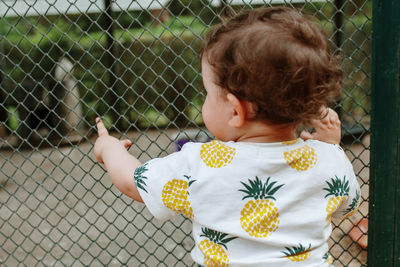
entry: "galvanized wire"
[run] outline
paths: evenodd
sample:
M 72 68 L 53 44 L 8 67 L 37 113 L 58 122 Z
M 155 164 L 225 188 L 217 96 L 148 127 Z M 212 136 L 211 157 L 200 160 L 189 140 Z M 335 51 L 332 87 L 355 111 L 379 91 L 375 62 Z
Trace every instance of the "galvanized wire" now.
M 219 21 L 220 15 L 260 6 L 270 6 L 278 1 L 209 1 L 203 0 L 181 1 L 78 1 L 40 0 L 30 4 L 26 1 L 0 0 L 0 247 L 0 264 L 7 266 L 26 265 L 78 266 L 83 265 L 121 266 L 194 266 L 189 253 L 193 246 L 190 223 L 181 216 L 164 223 L 156 222 L 143 205 L 133 202 L 113 187 L 103 168 L 96 163 L 92 151 L 95 138 L 94 117 L 101 116 L 114 136 L 130 138 L 134 144 L 129 150 L 142 161 L 169 154 L 177 149 L 177 140 L 183 137 L 201 140 L 208 136 L 201 119 L 202 85 L 198 54 L 203 36 L 209 26 Z M 343 68 L 345 72 L 342 101 L 336 105 L 343 122 L 343 146 L 353 164 L 362 189 L 362 203 L 356 215 L 341 222 L 334 222 L 334 231 L 330 241 L 331 253 L 335 260 L 335 266 L 360 266 L 366 264 L 366 251 L 348 235 L 354 224 L 368 215 L 369 142 L 371 34 L 371 0 L 354 0 L 315 2 L 287 0 L 280 3 L 298 8 L 312 15 L 329 36 L 334 50 L 343 56 Z

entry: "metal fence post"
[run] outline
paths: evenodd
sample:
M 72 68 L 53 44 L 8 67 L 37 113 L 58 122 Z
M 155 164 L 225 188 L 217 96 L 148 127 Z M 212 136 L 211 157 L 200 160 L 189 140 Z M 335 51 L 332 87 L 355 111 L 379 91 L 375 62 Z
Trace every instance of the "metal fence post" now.
M 118 124 L 118 112 L 116 111 L 118 108 L 118 98 L 116 94 L 116 74 L 114 48 L 115 50 L 114 29 L 114 16 L 112 8 L 112 0 L 104 0 L 105 11 L 103 11 L 101 24 L 103 29 L 106 34 L 106 40 L 104 56 L 104 64 L 107 70 L 105 70 L 108 74 L 108 80 L 106 84 L 108 87 L 104 95 L 105 99 L 108 99 L 109 109 L 108 113 L 111 117 L 112 121 Z
M 334 5 L 335 3 L 334 23 L 335 23 L 334 42 L 336 46 L 335 49 L 335 53 L 339 53 L 338 54 L 342 52 L 343 38 L 344 34 L 343 33 L 344 11 L 343 12 L 344 7 L 344 0 L 335 0 Z
M 371 164 L 369 217 L 368 266 L 400 266 L 400 172 L 400 161 L 399 138 L 400 129 L 399 102 L 400 98 L 399 89 L 399 39 L 400 27 L 399 20 L 400 2 L 396 0 L 373 0 L 372 75 L 372 94 L 371 99 L 372 103 L 371 126 L 372 131 L 371 140 Z

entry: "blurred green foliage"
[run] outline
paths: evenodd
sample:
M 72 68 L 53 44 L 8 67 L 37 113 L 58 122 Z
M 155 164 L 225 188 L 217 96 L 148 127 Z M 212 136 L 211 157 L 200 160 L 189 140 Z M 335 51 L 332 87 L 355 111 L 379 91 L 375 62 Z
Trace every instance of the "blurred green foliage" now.
M 53 77 L 55 65 L 61 57 L 66 56 L 74 63 L 74 75 L 77 79 L 85 117 L 88 122 L 92 122 L 97 115 L 107 115 L 110 110 L 109 101 L 104 98 L 107 91 L 113 90 L 119 100 L 112 107 L 119 112 L 119 126 L 128 129 L 133 123 L 136 127 L 167 126 L 169 122 L 177 126 L 184 126 L 194 122 L 201 123 L 200 108 L 203 98 L 200 66 L 198 54 L 202 44 L 202 37 L 209 25 L 217 21 L 216 11 L 204 0 L 192 1 L 186 0 L 182 1 L 174 0 L 169 3 L 170 18 L 162 23 L 154 23 L 148 11 L 140 11 L 115 13 L 113 57 L 112 64 L 116 82 L 110 89 L 109 70 L 105 66 L 104 57 L 107 47 L 107 33 L 101 30 L 102 18 L 101 14 L 85 14 L 65 16 L 16 18 L 2 18 L 0 22 L 3 38 L 2 43 L 5 57 L 2 66 L 5 77 L 3 87 L 11 93 L 18 83 L 28 80 L 41 83 Z M 353 16 L 352 7 L 344 7 L 347 13 L 342 30 L 346 37 L 340 50 L 343 56 L 343 66 L 345 74 L 342 107 L 348 114 L 359 113 L 365 114 L 369 112 L 371 32 L 370 0 L 361 5 L 362 11 Z M 301 9 L 313 16 L 330 37 L 334 31 L 332 20 L 335 8 L 331 2 L 305 4 Z M 8 98 L 6 105 L 13 106 L 12 98 Z

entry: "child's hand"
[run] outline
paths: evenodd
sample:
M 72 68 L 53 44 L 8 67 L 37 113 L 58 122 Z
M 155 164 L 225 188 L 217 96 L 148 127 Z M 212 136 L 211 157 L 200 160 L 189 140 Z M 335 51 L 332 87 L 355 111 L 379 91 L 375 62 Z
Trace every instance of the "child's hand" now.
M 139 202 L 143 202 L 137 188 L 135 183 L 132 178 L 136 168 L 141 165 L 141 162 L 129 153 L 126 149 L 133 144 L 128 140 L 119 140 L 109 135 L 108 132 L 103 123 L 99 118 L 96 118 L 98 133 L 98 137 L 95 143 L 94 149 L 94 153 L 98 162 L 105 165 L 106 170 L 114 185 L 125 195 Z
M 128 148 L 132 145 L 131 141 L 127 140 L 119 140 L 114 137 L 110 136 L 108 132 L 100 118 L 96 118 L 96 125 L 98 132 L 98 137 L 95 143 L 94 149 L 94 153 L 97 161 L 102 164 L 104 163 L 103 158 L 105 149 L 110 149 L 117 148 L 123 146 L 124 148 Z
M 301 132 L 300 137 L 305 140 L 311 139 L 320 141 L 332 144 L 339 144 L 341 139 L 341 123 L 339 119 L 338 115 L 333 109 L 326 107 L 322 107 L 320 111 L 322 115 L 326 114 L 322 119 L 316 120 L 311 121 L 313 127 L 314 127 L 315 131 L 314 133 L 310 133 L 304 130 Z

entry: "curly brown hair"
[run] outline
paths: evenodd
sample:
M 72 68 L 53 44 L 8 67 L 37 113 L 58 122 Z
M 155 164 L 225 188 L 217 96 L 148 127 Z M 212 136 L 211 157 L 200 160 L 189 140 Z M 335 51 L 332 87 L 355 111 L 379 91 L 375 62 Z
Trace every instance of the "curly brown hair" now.
M 262 119 L 274 124 L 294 124 L 305 123 L 320 116 L 319 111 L 322 105 L 329 105 L 339 98 L 341 94 L 342 73 L 339 58 L 331 53 L 327 39 L 320 29 L 311 21 L 301 15 L 294 9 L 283 7 L 272 7 L 245 11 L 233 17 L 210 29 L 206 35 L 202 55 L 212 67 L 216 77 L 215 83 L 226 91 L 233 94 L 242 100 L 248 101 L 254 104 L 256 112 L 255 119 Z

